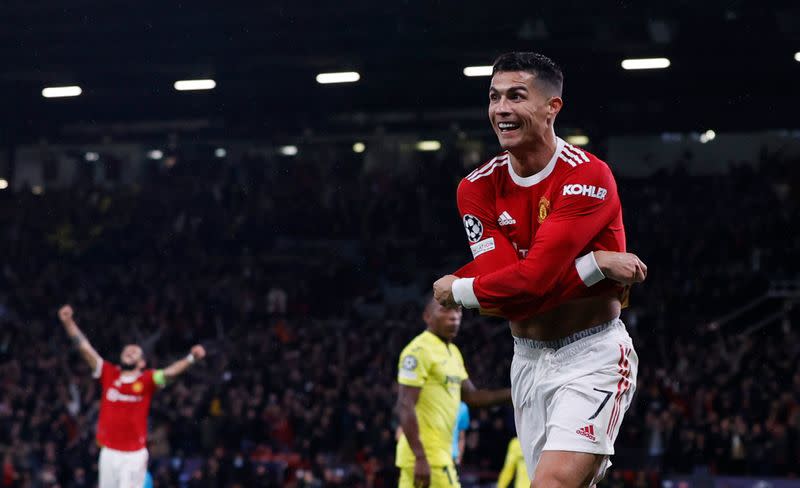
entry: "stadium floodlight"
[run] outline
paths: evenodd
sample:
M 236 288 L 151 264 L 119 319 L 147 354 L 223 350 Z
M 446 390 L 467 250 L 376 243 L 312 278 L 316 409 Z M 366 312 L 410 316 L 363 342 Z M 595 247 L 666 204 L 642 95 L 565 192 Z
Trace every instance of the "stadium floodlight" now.
M 0 179 L 0 190 L 4 190 L 8 188 L 9 186 L 9 184 L 7 180 L 5 179 Z
M 84 157 L 85 161 L 90 162 L 94 162 L 99 161 L 100 157 L 99 153 L 93 151 L 89 151 L 84 154 Z
M 416 143 L 416 149 L 419 151 L 436 151 L 440 149 L 441 145 L 440 141 L 436 140 L 424 140 Z
M 287 145 L 279 148 L 279 152 L 281 155 L 288 156 L 294 156 L 298 154 L 298 147 L 293 145 Z
M 794 56 L 795 61 L 800 62 L 800 51 L 799 51 L 795 53 Z
M 671 63 L 668 58 L 639 58 L 637 59 L 626 59 L 621 62 L 622 68 L 626 70 L 638 70 L 659 69 L 663 69 L 669 67 Z
M 360 80 L 360 75 L 358 72 L 351 71 L 347 72 L 318 73 L 316 77 L 316 81 L 321 84 L 350 83 Z
M 192 80 L 181 80 L 174 82 L 174 86 L 175 90 L 180 91 L 211 90 L 215 88 L 216 84 L 215 80 L 211 79 L 194 79 Z
M 585 135 L 571 135 L 566 137 L 566 141 L 570 144 L 580 146 L 586 146 L 589 142 L 589 137 Z
M 493 66 L 482 65 L 484 66 L 468 66 L 463 69 L 463 74 L 468 77 L 479 77 L 492 76 Z
M 74 97 L 81 95 L 82 91 L 81 87 L 75 85 L 73 86 L 69 86 L 47 87 L 43 89 L 41 93 L 44 98 L 51 98 Z
M 365 151 L 366 147 L 364 143 L 362 142 L 357 142 L 353 144 L 352 148 L 355 153 L 362 153 Z
M 227 152 L 225 148 L 220 147 L 215 149 L 214 154 L 216 158 L 224 158 L 227 156 Z
M 710 129 L 702 133 L 699 137 L 699 141 L 704 144 L 711 141 L 715 139 L 716 135 L 715 131 Z
M 162 159 L 164 155 L 163 151 L 156 149 L 154 150 L 148 151 L 147 156 L 150 159 L 154 160 L 158 160 Z

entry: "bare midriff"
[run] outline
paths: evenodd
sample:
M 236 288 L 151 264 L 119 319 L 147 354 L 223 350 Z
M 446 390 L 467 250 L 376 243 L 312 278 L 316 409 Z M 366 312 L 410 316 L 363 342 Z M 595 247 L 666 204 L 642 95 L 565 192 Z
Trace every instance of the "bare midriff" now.
M 610 321 L 618 317 L 622 308 L 620 299 L 615 296 L 596 296 L 569 301 L 555 308 L 531 318 L 510 323 L 512 336 L 547 341 L 561 339 L 581 331 Z

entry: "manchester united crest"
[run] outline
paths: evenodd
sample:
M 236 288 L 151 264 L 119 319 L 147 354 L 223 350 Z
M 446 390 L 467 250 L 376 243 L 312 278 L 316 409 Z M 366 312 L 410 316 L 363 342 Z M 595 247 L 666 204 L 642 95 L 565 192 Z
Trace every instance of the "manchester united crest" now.
M 141 393 L 143 389 L 143 387 L 142 383 L 137 381 L 138 382 L 133 383 L 132 388 L 133 392 L 136 393 Z
M 546 197 L 542 196 L 539 202 L 538 209 L 538 222 L 541 224 L 545 219 L 548 215 L 550 210 L 550 202 Z

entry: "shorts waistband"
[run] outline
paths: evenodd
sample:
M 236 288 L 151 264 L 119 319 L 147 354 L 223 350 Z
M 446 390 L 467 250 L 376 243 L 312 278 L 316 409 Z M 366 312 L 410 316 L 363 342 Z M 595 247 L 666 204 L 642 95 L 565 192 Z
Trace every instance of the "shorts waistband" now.
M 574 343 L 578 341 L 602 332 L 621 322 L 618 317 L 608 322 L 586 329 L 580 331 L 566 337 L 560 339 L 548 341 L 541 341 L 527 338 L 513 337 L 513 340 L 516 347 L 521 347 L 529 349 L 550 349 L 557 350 Z

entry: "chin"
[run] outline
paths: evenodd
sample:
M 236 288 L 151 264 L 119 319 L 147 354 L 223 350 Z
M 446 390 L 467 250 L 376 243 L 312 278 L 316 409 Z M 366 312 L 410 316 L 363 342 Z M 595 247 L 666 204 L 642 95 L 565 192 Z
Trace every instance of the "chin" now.
M 498 141 L 501 148 L 505 150 L 509 150 L 513 149 L 517 146 L 516 141 L 505 139 L 498 137 Z

